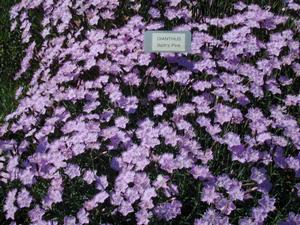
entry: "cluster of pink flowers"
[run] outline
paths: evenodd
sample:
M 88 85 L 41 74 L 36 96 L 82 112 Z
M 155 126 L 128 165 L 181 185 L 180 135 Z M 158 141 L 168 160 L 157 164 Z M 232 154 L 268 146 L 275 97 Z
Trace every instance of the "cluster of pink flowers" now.
M 285 10 L 279 16 L 266 7 L 240 2 L 234 4 L 232 16 L 220 18 L 203 17 L 195 19 L 193 15 L 193 6 L 197 4 L 197 0 L 152 0 L 146 7 L 135 1 L 126 1 L 127 16 L 122 15 L 122 0 L 86 0 L 82 1 L 60 0 L 23 0 L 11 9 L 12 30 L 19 29 L 22 33 L 22 41 L 27 47 L 20 69 L 14 78 L 20 80 L 35 60 L 39 64 L 34 71 L 30 82 L 26 88 L 20 87 L 16 94 L 19 104 L 15 111 L 8 115 L 0 128 L 0 175 L 3 186 L 19 180 L 21 187 L 8 190 L 3 208 L 7 220 L 11 225 L 16 224 L 16 213 L 26 207 L 31 224 L 39 225 L 66 224 L 89 224 L 91 214 L 100 206 L 112 208 L 111 217 L 118 215 L 125 218 L 133 214 L 138 225 L 150 224 L 153 218 L 168 221 L 180 218 L 185 203 L 180 197 L 182 189 L 172 178 L 174 173 L 188 172 L 196 183 L 203 185 L 198 203 L 207 206 L 207 210 L 193 221 L 195 225 L 230 224 L 230 216 L 239 208 L 239 204 L 254 197 L 254 193 L 259 194 L 258 202 L 245 217 L 241 217 L 238 222 L 242 225 L 263 224 L 270 213 L 276 210 L 276 196 L 269 194 L 274 185 L 269 178 L 267 167 L 271 165 L 282 170 L 291 171 L 296 179 L 300 179 L 300 138 L 299 113 L 300 99 L 299 88 L 296 84 L 300 77 L 300 21 L 295 14 L 300 13 L 300 5 L 292 0 L 287 1 Z M 145 30 L 163 30 L 171 20 L 176 24 L 171 30 L 192 32 L 192 53 L 144 53 L 143 48 L 143 37 Z M 45 216 L 51 209 L 64 201 L 65 180 L 67 176 L 70 180 L 79 178 L 97 190 L 94 196 L 86 200 L 74 215 L 64 215 L 63 221 Z M 232 162 L 250 166 L 251 173 L 247 180 L 242 180 L 229 173 L 216 174 L 213 170 L 219 148 L 225 148 Z M 109 167 L 104 172 L 91 165 L 84 168 L 72 161 L 91 151 L 97 152 L 98 158 L 109 158 Z M 42 10 L 40 44 L 36 41 L 29 15 L 30 10 Z M 48 181 L 48 189 L 40 201 L 32 195 L 32 188 L 41 179 Z M 291 212 L 281 224 L 300 224 L 300 216 L 297 212 Z M 300 182 L 295 187 L 295 198 L 299 198 Z M 217 35 L 212 33 L 214 29 L 220 31 Z M 97 165 L 103 162 L 93 161 Z

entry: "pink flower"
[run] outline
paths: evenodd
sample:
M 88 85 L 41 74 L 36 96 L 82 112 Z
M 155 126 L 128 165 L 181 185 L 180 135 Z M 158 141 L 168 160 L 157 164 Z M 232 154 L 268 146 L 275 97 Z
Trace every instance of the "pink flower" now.
M 165 111 L 166 111 L 166 106 L 165 108 L 163 104 L 157 104 L 159 105 L 155 105 L 154 108 L 154 115 L 157 116 L 162 116 Z

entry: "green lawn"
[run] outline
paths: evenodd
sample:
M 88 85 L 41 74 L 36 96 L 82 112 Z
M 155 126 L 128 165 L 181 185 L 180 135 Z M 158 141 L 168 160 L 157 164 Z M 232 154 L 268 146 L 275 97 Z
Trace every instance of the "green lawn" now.
M 16 32 L 10 32 L 10 28 L 9 11 L 10 7 L 15 4 L 16 0 L 0 0 L 0 121 L 3 121 L 4 117 L 9 113 L 13 111 L 17 104 L 14 97 L 16 89 L 19 87 L 20 83 L 13 80 L 14 75 L 18 70 L 21 61 L 23 56 L 23 48 L 20 42 L 20 35 Z

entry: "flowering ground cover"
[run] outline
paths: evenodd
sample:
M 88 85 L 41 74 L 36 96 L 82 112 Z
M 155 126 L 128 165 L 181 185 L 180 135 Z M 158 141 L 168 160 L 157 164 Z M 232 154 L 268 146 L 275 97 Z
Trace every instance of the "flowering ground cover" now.
M 140 1 L 123 0 L 24 0 L 20 1 L 0 0 L 1 15 L 0 54 L 0 224 L 58 224 L 73 225 L 77 224 L 128 225 L 162 224 L 223 225 L 300 224 L 300 9 L 300 3 L 295 0 L 249 1 L 144 0 Z M 143 49 L 143 35 L 146 30 L 192 31 L 192 49 L 190 53 L 145 53 Z

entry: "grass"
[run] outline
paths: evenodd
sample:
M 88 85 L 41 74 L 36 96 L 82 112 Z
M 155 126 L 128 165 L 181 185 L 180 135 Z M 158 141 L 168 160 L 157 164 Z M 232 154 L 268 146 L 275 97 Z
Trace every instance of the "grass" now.
M 18 31 L 10 32 L 9 8 L 16 3 L 16 0 L 0 0 L 0 117 L 0 123 L 4 121 L 5 116 L 12 112 L 18 106 L 14 96 L 16 91 L 19 86 L 26 86 L 31 73 L 26 75 L 23 79 L 16 81 L 13 80 L 14 74 L 18 71 L 25 47 L 20 43 L 20 34 Z M 294 187 L 295 183 L 299 182 L 291 171 L 286 171 L 275 167 L 273 163 L 268 167 L 268 171 L 273 187 L 271 194 L 277 199 L 275 212 L 271 213 L 265 224 L 276 224 L 281 220 L 287 217 L 288 212 L 292 211 L 296 213 L 300 213 L 300 201 L 296 198 Z M 183 201 L 184 205 L 181 217 L 169 222 L 164 222 L 153 219 L 151 224 L 163 225 L 164 224 L 175 225 L 192 224 L 193 220 L 199 217 L 209 206 L 200 202 L 202 184 L 192 179 L 188 173 L 178 171 L 172 175 L 172 181 L 177 184 L 180 190 L 180 194 L 179 199 Z M 87 198 L 92 196 L 94 190 L 83 182 L 81 178 L 76 178 L 73 182 L 65 178 L 64 180 L 66 187 L 63 194 L 64 201 L 55 205 L 45 216 L 45 218 L 57 218 L 61 223 L 64 215 L 73 215 Z M 213 147 L 215 160 L 210 165 L 212 172 L 216 175 L 227 173 L 242 181 L 249 179 L 251 165 L 244 165 L 232 161 L 226 147 L 218 144 L 214 145 L 208 134 L 203 130 L 196 130 L 199 137 L 209 137 L 204 139 L 199 140 L 204 147 Z M 214 1 L 212 7 L 208 6 L 207 1 L 199 1 L 193 11 L 195 19 L 201 15 L 212 16 L 221 16 L 231 12 L 231 8 L 232 0 L 224 0 L 220 1 Z M 91 218 L 91 224 L 99 224 L 99 222 L 110 222 L 116 225 L 134 224 L 134 216 L 130 216 L 126 219 L 118 215 L 111 216 L 112 209 L 100 207 L 93 211 Z M 103 165 L 109 166 L 108 159 L 102 162 L 103 158 L 99 157 L 93 150 L 80 157 L 71 160 L 85 168 L 96 169 L 101 173 L 104 170 Z M 250 207 L 256 206 L 260 195 L 256 193 L 251 201 L 237 203 L 239 209 L 234 212 L 230 218 L 231 224 L 237 224 L 239 219 L 243 216 L 249 215 L 250 211 Z M 8 224 L 3 213 L 2 208 L 6 194 L 9 190 L 20 186 L 20 182 L 13 182 L 8 185 L 0 184 L 0 225 Z M 38 200 L 42 198 L 46 193 L 47 187 L 47 182 L 43 180 L 39 180 L 32 189 L 32 195 Z M 257 1 L 247 0 L 246 3 L 259 3 L 262 5 L 271 5 L 274 11 L 279 12 L 283 6 L 282 1 L 276 0 L 265 0 Z M 126 6 L 126 1 L 124 1 L 118 11 L 119 16 L 117 20 L 121 21 L 128 17 L 132 13 Z M 18 223 L 29 224 L 29 219 L 27 216 L 27 210 L 22 210 L 17 213 L 17 219 Z M 272 103 L 272 94 L 256 104 L 268 112 L 268 106 Z M 39 30 L 40 15 L 36 12 L 32 12 L 33 24 L 33 29 Z M 75 117 L 80 106 L 65 103 Z M 149 1 L 143 0 L 142 9 L 141 11 L 146 13 L 150 6 Z M 286 90 L 286 93 L 295 93 L 299 92 L 299 87 L 293 86 L 291 90 Z M 172 28 L 176 23 L 168 22 L 167 27 Z M 297 115 L 300 109 L 296 109 L 291 113 Z M 109 29 L 111 24 L 104 24 L 105 28 Z M 188 92 L 182 93 L 183 97 L 188 97 Z M 36 32 L 34 38 L 39 39 L 39 35 Z M 236 127 L 237 130 L 243 130 L 243 127 Z M 165 7 L 162 2 L 159 7 Z M 162 201 L 161 197 L 157 201 Z M 147 114 L 146 109 L 143 113 Z
M 23 51 L 24 47 L 21 45 L 20 38 L 20 33 L 16 32 L 10 32 L 9 8 L 18 1 L 10 0 L 0 0 L 0 63 L 0 121 L 3 121 L 4 117 L 9 113 L 13 111 L 17 104 L 14 96 L 16 90 L 20 84 L 20 83 L 13 80 L 14 75 L 17 71 L 20 66 L 21 60 L 24 54 Z

